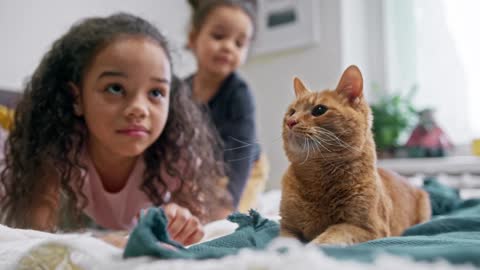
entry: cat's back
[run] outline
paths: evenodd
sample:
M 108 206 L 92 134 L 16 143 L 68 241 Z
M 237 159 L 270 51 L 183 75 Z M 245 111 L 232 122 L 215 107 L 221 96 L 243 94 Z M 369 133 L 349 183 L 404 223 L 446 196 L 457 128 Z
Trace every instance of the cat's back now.
M 428 193 L 420 188 L 415 186 L 406 178 L 392 171 L 378 167 L 378 173 L 383 183 L 385 190 L 392 202 L 391 218 L 390 223 L 393 235 L 399 235 L 403 233 L 404 229 L 413 225 L 427 221 L 431 215 L 431 208 Z
M 393 200 L 398 201 L 403 200 L 401 199 L 408 201 L 405 203 L 410 203 L 417 199 L 419 195 L 423 191 L 418 187 L 414 186 L 406 177 L 404 177 L 393 171 L 382 168 L 378 168 L 378 173 L 381 178 L 384 185 L 387 189 L 390 196 Z

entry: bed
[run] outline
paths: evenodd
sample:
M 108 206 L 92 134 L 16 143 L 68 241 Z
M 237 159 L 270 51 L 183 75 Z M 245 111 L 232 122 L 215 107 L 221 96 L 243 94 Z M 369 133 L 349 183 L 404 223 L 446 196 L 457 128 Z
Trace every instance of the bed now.
M 435 217 L 431 222 L 412 227 L 401 237 L 384 238 L 349 247 L 318 247 L 306 246 L 296 241 L 276 237 L 278 233 L 278 206 L 281 193 L 277 190 L 272 190 L 262 194 L 257 210 L 246 214 L 237 213 L 228 220 L 217 221 L 206 226 L 207 233 L 202 243 L 186 248 L 177 245 L 169 239 L 165 229 L 166 219 L 161 211 L 153 210 L 143 217 L 136 229 L 132 232 L 126 250 L 119 249 L 95 238 L 90 234 L 50 234 L 36 231 L 13 229 L 0 225 L 0 269 L 55 269 L 290 269 L 294 268 L 305 269 L 433 269 L 478 269 L 480 265 L 480 199 L 461 199 L 457 190 L 446 186 L 433 179 L 430 183 L 425 187 L 432 196 Z
M 170 241 L 165 229 L 165 220 L 161 211 L 149 211 L 130 236 L 126 250 L 108 244 L 94 237 L 92 233 L 72 234 L 53 234 L 36 231 L 15 229 L 0 225 L 0 269 L 214 269 L 362 269 L 480 269 L 480 200 L 473 198 L 475 193 L 463 193 L 462 190 L 477 189 L 477 182 L 465 180 L 471 173 L 469 168 L 461 168 L 460 174 L 437 171 L 405 173 L 415 183 L 420 184 L 425 176 L 434 177 L 438 180 L 430 183 L 436 183 L 446 192 L 431 193 L 437 204 L 432 206 L 437 210 L 435 219 L 431 223 L 410 228 L 403 237 L 380 239 L 351 247 L 320 247 L 306 246 L 296 241 L 277 237 L 278 230 L 280 190 L 272 190 L 262 193 L 255 210 L 247 214 L 235 214 L 228 220 L 216 221 L 205 226 L 206 235 L 200 244 L 185 248 L 178 246 Z M 18 102 L 19 94 L 0 90 L 0 103 L 12 108 Z M 473 170 L 480 168 L 472 165 Z M 386 166 L 395 166 L 387 162 Z M 460 190 L 452 189 L 451 185 Z

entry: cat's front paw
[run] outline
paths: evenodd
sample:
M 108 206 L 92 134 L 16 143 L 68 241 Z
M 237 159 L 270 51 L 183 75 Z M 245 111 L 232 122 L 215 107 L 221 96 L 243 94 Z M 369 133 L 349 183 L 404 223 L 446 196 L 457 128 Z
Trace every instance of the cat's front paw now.
M 286 238 L 294 238 L 298 240 L 299 240 L 299 237 L 294 233 L 289 230 L 283 229 L 281 229 L 279 235 L 279 237 Z
M 323 242 L 316 239 L 313 240 L 306 244 L 307 247 L 345 247 L 353 245 L 353 243 L 345 242 Z
M 337 246 L 344 247 L 352 245 L 356 243 L 355 239 L 351 234 L 340 231 L 328 231 L 321 234 L 309 242 L 309 245 L 326 246 Z

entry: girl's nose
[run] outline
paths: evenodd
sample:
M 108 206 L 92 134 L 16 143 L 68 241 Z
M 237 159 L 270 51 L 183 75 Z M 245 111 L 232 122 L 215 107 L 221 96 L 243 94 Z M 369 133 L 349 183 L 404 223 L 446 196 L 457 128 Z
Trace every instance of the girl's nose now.
M 287 125 L 290 129 L 293 128 L 297 123 L 298 125 L 298 121 L 295 119 L 292 118 L 288 119 L 286 123 Z
M 145 118 L 148 114 L 148 105 L 146 101 L 139 97 L 135 97 L 130 103 L 126 109 L 126 116 L 131 119 L 141 119 Z
M 235 46 L 234 41 L 226 39 L 223 43 L 222 47 L 224 47 L 222 48 L 228 51 L 232 51 L 234 47 Z

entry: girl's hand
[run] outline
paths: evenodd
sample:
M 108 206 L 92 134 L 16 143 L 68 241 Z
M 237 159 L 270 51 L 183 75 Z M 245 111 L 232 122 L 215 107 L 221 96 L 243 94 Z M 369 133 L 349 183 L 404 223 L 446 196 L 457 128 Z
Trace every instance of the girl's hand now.
M 128 234 L 127 236 L 125 232 L 122 233 L 118 232 L 111 232 L 113 233 L 108 233 L 103 235 L 95 236 L 107 243 L 122 249 L 125 248 L 128 241 Z
M 164 211 L 168 219 L 168 225 L 167 229 L 172 239 L 184 245 L 190 245 L 196 243 L 202 239 L 204 235 L 203 227 L 198 218 L 192 215 L 190 211 L 186 208 L 180 206 L 174 203 L 169 203 L 164 207 Z

